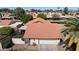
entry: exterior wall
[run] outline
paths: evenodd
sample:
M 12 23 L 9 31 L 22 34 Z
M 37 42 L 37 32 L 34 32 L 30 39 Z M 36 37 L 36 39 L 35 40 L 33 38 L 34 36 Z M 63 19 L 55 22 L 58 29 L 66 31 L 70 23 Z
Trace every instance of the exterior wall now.
M 56 44 L 56 46 L 59 42 L 59 40 L 39 40 L 39 44 Z
M 2 47 L 1 41 L 0 43 L 0 50 L 4 49 Z
M 15 44 L 25 44 L 25 42 L 20 38 L 12 38 L 12 42 Z
M 37 45 L 38 43 L 38 39 L 30 39 L 30 44 L 32 45 L 34 41 Z
M 56 44 L 57 45 L 58 44 L 60 40 L 54 40 L 50 39 L 52 40 L 48 39 L 49 40 L 45 39 L 30 39 L 30 44 L 32 45 L 34 41 L 36 44 Z

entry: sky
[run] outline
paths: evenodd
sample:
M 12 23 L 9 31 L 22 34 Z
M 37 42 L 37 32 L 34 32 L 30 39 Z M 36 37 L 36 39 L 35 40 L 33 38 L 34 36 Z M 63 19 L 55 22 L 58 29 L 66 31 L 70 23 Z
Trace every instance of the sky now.
M 49 9 L 57 10 L 57 7 L 21 7 L 26 10 L 37 9 L 38 11 L 38 9 L 42 10 Z M 68 7 L 70 11 L 71 10 L 77 10 L 79 7 Z M 17 7 L 0 7 L 0 9 L 3 8 L 15 9 Z M 65 7 L 60 7 L 61 10 L 65 9 L 63 8 Z

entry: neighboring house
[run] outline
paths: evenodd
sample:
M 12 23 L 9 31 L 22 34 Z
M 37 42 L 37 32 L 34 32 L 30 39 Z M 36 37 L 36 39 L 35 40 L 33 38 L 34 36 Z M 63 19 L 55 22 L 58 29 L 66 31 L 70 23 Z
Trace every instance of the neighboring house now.
M 47 15 L 47 18 L 50 19 L 51 17 L 51 20 L 53 16 L 51 15 L 53 15 L 50 11 Z
M 75 17 L 78 17 L 79 19 L 79 13 L 75 13 Z
M 2 16 L 2 20 L 8 19 L 7 20 L 13 19 L 9 16 L 7 15 L 3 15 L 5 16 Z
M 64 15 L 59 16 L 62 18 L 77 18 L 74 16 L 68 15 L 62 16 Z
M 37 15 L 39 15 L 35 12 L 26 12 L 26 14 L 29 14 L 33 16 L 33 18 L 37 18 Z
M 12 15 L 12 13 L 5 12 L 1 12 L 2 17 L 0 17 L 4 20 L 7 20 L 5 19 L 10 20 L 13 18 L 9 15 Z
M 15 28 L 20 28 L 23 24 L 23 22 L 16 22 L 12 24 L 11 23 L 10 27 Z
M 37 13 L 33 12 L 35 13 L 31 13 L 31 15 L 34 17 L 32 18 L 37 18 Z
M 30 43 L 32 45 L 34 43 L 38 45 L 39 44 L 56 44 L 56 46 L 59 42 L 61 38 L 62 40 L 61 29 L 62 28 L 60 24 L 55 23 L 51 23 L 48 21 L 41 18 L 36 18 L 38 19 L 35 19 L 31 21 L 30 21 L 27 23 L 26 24 L 27 27 L 25 33 L 23 37 L 26 42 L 26 43 Z
M 4 27 L 9 26 L 12 22 L 12 20 L 2 20 L 0 23 L 0 27 Z
M 1 20 L 0 23 L 0 27 L 6 27 L 6 26 L 14 28 L 14 29 L 17 28 L 21 27 L 23 24 L 22 22 L 16 22 L 15 18 L 14 20 Z

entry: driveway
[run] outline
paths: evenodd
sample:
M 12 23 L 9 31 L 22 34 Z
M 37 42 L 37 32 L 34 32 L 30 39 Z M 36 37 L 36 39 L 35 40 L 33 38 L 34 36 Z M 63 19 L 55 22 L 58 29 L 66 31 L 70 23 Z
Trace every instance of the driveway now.
M 11 48 L 6 50 L 11 51 L 63 51 L 65 50 L 61 47 L 53 44 L 43 44 L 36 46 L 28 46 L 24 44 L 23 45 L 21 44 L 17 44 L 19 45 L 15 45 Z
M 38 45 L 38 50 L 41 51 L 63 51 L 65 50 L 61 47 L 53 44 L 41 44 L 43 45 Z

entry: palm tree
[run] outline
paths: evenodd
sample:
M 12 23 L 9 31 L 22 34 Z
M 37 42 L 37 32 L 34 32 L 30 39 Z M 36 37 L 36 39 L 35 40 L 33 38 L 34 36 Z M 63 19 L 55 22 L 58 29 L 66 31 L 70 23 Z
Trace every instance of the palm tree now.
M 67 44 L 68 48 L 71 47 L 73 43 L 77 44 L 78 43 L 79 35 L 79 19 L 73 18 L 75 19 L 70 18 L 72 19 L 69 19 L 66 21 L 64 26 L 68 27 L 61 32 L 64 34 L 66 35 L 64 36 L 70 35 L 72 37 L 68 37 L 65 41 L 69 40 L 68 41 Z M 69 39 L 68 40 L 68 38 L 69 38 Z M 73 48 L 74 47 L 72 47 L 72 48 Z
M 60 10 L 60 7 L 57 7 L 58 11 Z

